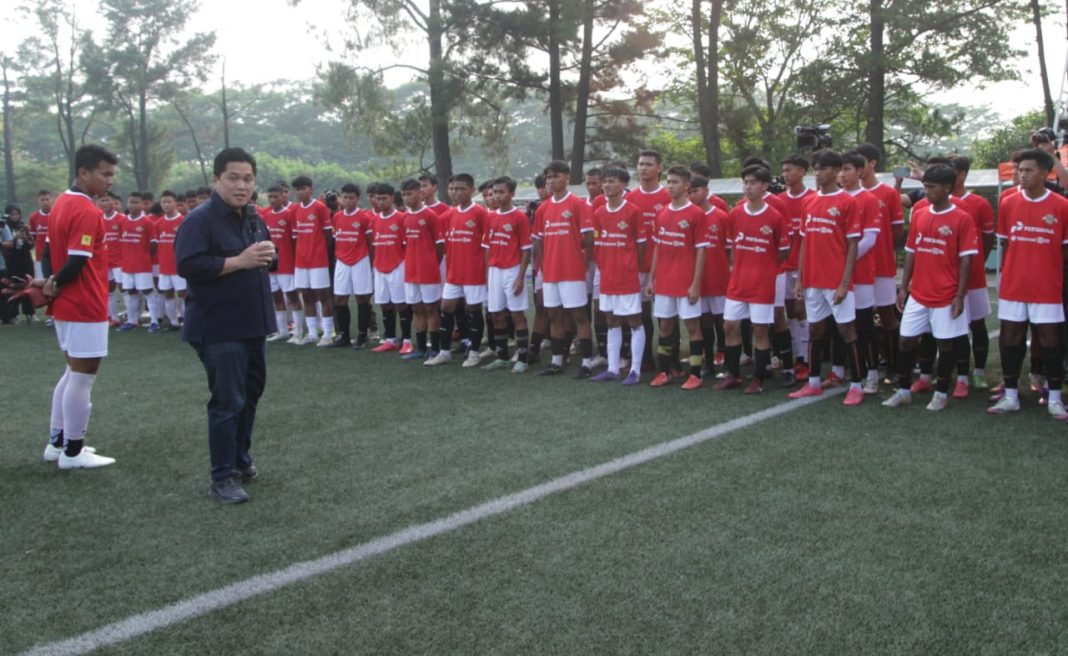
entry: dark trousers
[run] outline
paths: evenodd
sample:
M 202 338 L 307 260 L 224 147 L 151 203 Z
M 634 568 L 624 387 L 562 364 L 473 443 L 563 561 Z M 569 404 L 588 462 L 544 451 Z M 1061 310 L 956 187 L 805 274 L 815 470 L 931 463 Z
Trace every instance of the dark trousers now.
M 206 371 L 211 397 L 208 403 L 209 443 L 212 481 L 222 481 L 232 476 L 239 470 L 246 469 L 253 463 L 249 453 L 257 404 L 266 384 L 265 338 L 247 340 L 193 345 Z

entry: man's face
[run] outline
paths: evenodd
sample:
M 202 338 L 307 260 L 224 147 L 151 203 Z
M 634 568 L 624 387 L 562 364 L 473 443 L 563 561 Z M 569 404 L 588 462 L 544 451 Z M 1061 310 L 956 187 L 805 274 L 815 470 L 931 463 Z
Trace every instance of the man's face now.
M 449 195 L 455 204 L 463 207 L 467 206 L 471 201 L 474 191 L 473 186 L 461 181 L 455 181 L 449 184 Z
M 863 169 L 858 169 L 851 162 L 846 162 L 839 171 L 838 178 L 838 182 L 840 186 L 846 189 L 853 189 L 860 183 L 860 176 Z
M 691 203 L 700 206 L 704 205 L 709 193 L 707 187 L 691 187 L 688 191 L 688 197 Z
M 875 171 L 878 164 L 878 160 L 873 160 L 865 159 L 865 166 L 862 172 L 861 171 L 863 177 L 868 177 L 875 174 Z
M 637 165 L 638 175 L 641 182 L 651 182 L 659 180 L 661 172 L 661 164 L 656 161 L 656 158 L 649 156 L 643 156 L 638 159 Z
M 269 206 L 273 209 L 278 210 L 283 207 L 283 203 L 282 196 L 280 192 L 268 192 L 267 197 Z
M 116 166 L 106 162 L 101 161 L 95 169 L 91 171 L 83 168 L 77 171 L 77 176 L 79 185 L 86 194 L 91 197 L 96 197 L 104 195 L 110 190 L 114 178 Z
M 591 175 L 587 175 L 585 178 L 585 184 L 589 198 L 593 198 L 603 193 L 603 182 L 601 176 Z
M 420 188 L 416 188 L 414 189 L 402 190 L 402 197 L 406 207 L 413 210 L 418 209 L 423 205 L 422 192 Z
M 762 181 L 754 175 L 748 175 L 743 180 L 743 192 L 748 201 L 755 201 L 763 198 L 767 191 L 768 183 Z
M 347 212 L 351 213 L 357 208 L 359 200 L 359 196 L 350 192 L 343 192 L 340 197 L 342 208 Z
M 176 206 L 176 199 L 171 196 L 162 196 L 160 202 L 163 212 L 165 216 L 172 216 L 175 214 Z
M 43 213 L 47 213 L 50 211 L 52 203 L 52 197 L 48 194 L 42 194 L 38 196 L 38 202 L 39 210 Z
M 800 184 L 803 180 L 805 169 L 794 164 L 783 164 L 782 169 L 782 175 L 785 182 L 788 186 Z
M 111 200 L 110 196 L 106 195 L 99 196 L 96 200 L 97 207 L 105 214 L 111 214 Z
M 210 194 L 198 194 L 196 198 L 197 202 L 197 205 L 203 204 L 207 202 L 210 198 Z
M 312 200 L 313 188 L 310 186 L 305 186 L 301 187 L 296 187 L 296 194 L 299 201 L 303 204 L 307 204 Z
M 925 190 L 928 201 L 933 205 L 941 204 L 949 198 L 952 190 L 952 186 L 938 183 L 924 182 L 923 186 Z
M 369 194 L 368 199 L 370 207 L 373 212 L 379 212 L 380 207 L 378 202 L 378 198 L 377 194 Z
M 547 185 L 546 186 L 538 187 L 537 186 L 536 191 L 540 200 L 543 201 L 549 198 L 551 194 Z
M 128 211 L 130 215 L 135 217 L 141 213 L 142 205 L 142 200 L 139 198 L 130 196 L 127 201 L 127 205 Z
M 1035 160 L 1023 160 L 1018 165 L 1017 171 L 1020 179 L 1020 185 L 1027 189 L 1037 189 L 1044 185 L 1044 181 L 1048 171 L 1040 168 Z
M 376 194 L 375 197 L 380 213 L 384 215 L 387 215 L 391 213 L 393 209 L 393 194 Z
M 603 178 L 602 186 L 603 192 L 608 198 L 617 199 L 623 194 L 626 185 L 620 180 L 614 177 L 609 177 L 604 179 Z
M 250 162 L 228 162 L 222 174 L 214 178 L 215 190 L 224 203 L 233 208 L 243 207 L 248 203 L 255 184 L 255 173 Z
M 546 172 L 547 185 L 552 195 L 557 196 L 564 195 L 567 191 L 569 177 L 568 173 L 558 172 Z
M 183 214 L 187 214 L 187 209 L 186 202 L 184 198 L 177 198 L 176 201 L 176 209 L 178 213 Z
M 673 201 L 680 201 L 686 199 L 689 189 L 690 181 L 676 174 L 669 174 L 666 180 L 666 186 Z
M 198 198 L 194 196 L 195 197 L 190 197 L 186 199 L 187 210 L 191 211 L 201 204 Z
M 839 167 L 827 166 L 817 166 L 814 170 L 816 183 L 820 186 L 823 187 L 836 183 L 840 169 Z
M 423 203 L 431 204 L 435 201 L 437 193 L 437 186 L 428 180 L 420 180 L 420 190 L 422 194 Z
M 482 194 L 483 203 L 489 210 L 495 210 L 499 208 L 496 197 L 491 188 L 485 188 Z
M 507 207 L 511 205 L 514 194 L 509 189 L 508 185 L 504 184 L 497 184 L 492 187 L 492 193 L 487 196 L 493 198 L 498 208 L 503 207 Z

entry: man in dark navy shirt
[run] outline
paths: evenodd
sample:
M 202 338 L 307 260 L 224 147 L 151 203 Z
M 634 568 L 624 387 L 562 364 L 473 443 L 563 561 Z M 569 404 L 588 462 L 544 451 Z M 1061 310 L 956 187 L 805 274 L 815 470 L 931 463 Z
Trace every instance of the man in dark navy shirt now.
M 210 496 L 224 503 L 238 503 L 249 500 L 241 485 L 257 476 L 249 451 L 257 403 L 266 383 L 265 336 L 277 331 L 267 271 L 277 255 L 264 225 L 249 203 L 255 183 L 256 161 L 248 152 L 238 148 L 227 148 L 214 159 L 214 191 L 209 200 L 190 213 L 178 232 L 175 245 L 178 274 L 189 284 L 182 338 L 193 346 L 205 368 L 211 393 L 208 408 L 211 475 Z

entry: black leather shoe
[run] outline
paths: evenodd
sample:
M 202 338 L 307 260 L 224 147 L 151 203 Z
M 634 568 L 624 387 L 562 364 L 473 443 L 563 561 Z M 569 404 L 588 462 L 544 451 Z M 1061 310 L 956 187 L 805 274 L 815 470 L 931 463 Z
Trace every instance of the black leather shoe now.
M 559 365 L 554 364 L 550 364 L 550 365 L 537 374 L 540 376 L 550 376 L 559 374 L 563 372 L 563 368 Z
M 236 504 L 249 501 L 249 497 L 246 492 L 242 489 L 238 477 L 233 477 L 220 481 L 213 481 L 209 489 L 209 495 L 213 498 L 221 503 L 228 504 Z
M 582 366 L 579 371 L 574 377 L 577 381 L 578 380 L 588 379 L 592 377 L 592 370 L 588 367 Z
M 258 476 L 258 471 L 254 464 L 245 469 L 239 469 L 238 473 L 236 477 L 240 479 L 240 483 L 247 483 L 257 478 Z

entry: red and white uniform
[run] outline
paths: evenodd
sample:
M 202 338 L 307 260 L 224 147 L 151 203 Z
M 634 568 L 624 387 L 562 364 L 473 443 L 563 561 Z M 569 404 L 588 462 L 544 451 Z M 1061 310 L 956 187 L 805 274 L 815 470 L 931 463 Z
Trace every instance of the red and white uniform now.
M 646 233 L 651 239 L 654 235 L 656 218 L 660 211 L 671 203 L 670 195 L 665 187 L 661 185 L 652 191 L 645 191 L 639 187 L 627 192 L 626 199 L 633 204 L 637 205 L 642 212 Z M 654 248 L 647 248 L 645 257 L 640 264 L 640 272 L 646 274 L 650 273 Z M 645 278 L 643 277 L 643 288 L 645 285 Z
M 786 208 L 786 217 L 790 227 L 791 248 L 787 258 L 782 267 L 785 272 L 797 272 L 801 247 L 799 235 L 803 219 L 805 215 L 807 202 L 816 194 L 815 190 L 805 187 L 801 193 L 795 196 L 788 190 L 784 191 L 778 195 Z
M 293 292 L 296 288 L 294 272 L 295 268 L 295 247 L 293 230 L 292 205 L 288 204 L 285 208 L 277 209 L 268 207 L 260 214 L 269 233 L 276 250 L 278 261 L 277 269 L 269 275 L 272 292 L 281 291 L 285 293 Z
M 606 202 L 594 210 L 592 219 L 595 231 L 594 256 L 600 275 L 599 306 L 602 312 L 610 312 L 618 316 L 630 316 L 641 313 L 641 284 L 639 270 L 638 245 L 646 243 L 648 238 L 641 209 L 624 199 L 619 207 L 612 209 Z
M 109 216 L 105 215 L 102 217 L 105 225 L 105 243 L 109 273 L 109 279 L 118 283 L 122 283 L 122 254 L 121 235 L 122 225 L 126 218 L 125 214 L 114 212 Z
M 440 300 L 442 285 L 440 263 L 437 248 L 446 242 L 440 216 L 424 206 L 418 210 L 408 210 L 404 220 L 405 242 L 405 295 L 408 303 L 433 303 Z
M 982 239 L 984 235 L 994 235 L 995 229 L 995 224 L 992 206 L 985 198 L 967 190 L 959 197 L 954 199 L 955 204 L 965 211 L 973 218 L 980 241 L 979 252 L 973 259 L 969 275 L 967 301 L 970 321 L 975 321 L 983 319 L 991 313 L 991 307 L 987 284 L 985 268 L 985 252 L 983 248 Z
M 120 239 L 122 251 L 123 289 L 129 291 L 148 291 L 153 289 L 153 267 L 149 244 L 156 242 L 156 224 L 149 216 L 142 213 L 137 217 L 126 217 L 121 226 Z
M 854 198 L 842 189 L 829 194 L 818 192 L 809 202 L 800 234 L 803 239 L 802 286 L 805 290 L 806 309 L 809 322 L 819 322 L 833 314 L 838 323 L 851 323 L 855 318 L 855 305 L 851 282 L 845 299 L 839 304 L 833 304 L 833 294 L 841 283 L 845 269 L 848 239 L 860 239 L 862 231 L 861 219 Z
M 590 207 L 585 201 L 569 193 L 561 199 L 551 198 L 541 204 L 536 213 L 532 237 L 540 241 L 542 275 L 544 283 L 543 289 L 545 308 L 562 307 L 570 309 L 584 306 L 586 302 L 586 261 L 582 243 L 584 234 L 593 231 L 592 217 Z
M 487 252 L 488 261 L 487 282 L 487 310 L 492 313 L 502 311 L 506 308 L 511 312 L 523 312 L 527 310 L 529 302 L 525 291 L 519 295 L 513 293 L 515 281 L 521 274 L 520 269 L 523 251 L 529 253 L 532 248 L 532 239 L 530 222 L 524 211 L 514 207 L 506 212 L 496 211 L 489 215 L 490 220 L 483 247 Z
M 34 258 L 38 265 L 37 277 L 43 277 L 39 264 L 43 258 L 44 247 L 47 242 L 50 213 L 43 213 L 39 210 L 35 210 L 30 216 L 27 223 L 29 232 L 34 239 Z
M 903 210 L 900 193 L 892 187 L 881 182 L 870 188 L 864 188 L 878 200 L 880 212 L 879 231 L 874 249 L 875 268 L 874 300 L 877 307 L 893 306 L 896 302 L 896 285 L 897 263 L 893 232 L 895 226 L 904 225 Z
M 332 220 L 335 243 L 335 254 L 336 258 L 333 285 L 334 293 L 339 296 L 358 295 L 369 295 L 373 293 L 373 277 L 369 255 L 369 245 L 371 240 L 373 216 L 368 211 L 358 208 L 351 213 L 341 210 L 335 213 Z
M 374 216 L 372 224 L 374 255 L 373 259 L 375 304 L 406 304 L 405 289 L 405 240 L 404 223 L 406 214 L 395 209 L 385 215 L 379 214 Z
M 867 309 L 875 306 L 876 250 L 879 235 L 881 231 L 880 227 L 882 214 L 880 208 L 878 199 L 861 186 L 855 190 L 847 192 L 855 198 L 860 218 L 862 236 L 874 233 L 875 242 L 862 257 L 859 252 L 853 275 L 855 305 L 857 309 Z
M 1003 262 L 999 298 L 998 316 L 1001 320 L 1038 323 L 1058 323 L 1064 320 L 1062 300 L 1063 284 L 1063 250 L 1068 241 L 1068 199 L 1047 190 L 1040 198 L 1032 199 L 1024 192 L 1013 195 L 1002 203 L 997 232 L 999 238 L 1007 240 Z
M 486 254 L 483 248 L 490 222 L 489 212 L 483 207 L 473 202 L 467 208 L 453 207 L 443 214 L 441 218 L 445 239 L 445 251 L 446 275 L 442 298 L 447 299 L 455 299 L 464 298 L 468 304 L 480 304 L 486 302 L 487 288 L 487 277 Z
M 688 297 L 689 289 L 693 282 L 696 268 L 697 251 L 707 247 L 704 210 L 687 201 L 685 205 L 675 208 L 669 205 L 660 211 L 656 218 L 655 231 L 652 236 L 656 252 L 656 269 L 654 273 L 654 315 L 659 318 L 679 317 L 683 319 L 698 318 L 701 313 L 701 302 L 690 303 Z
M 450 209 L 449 205 L 439 200 L 435 200 L 434 204 L 425 205 L 426 208 L 440 217 L 444 216 Z
M 721 197 L 715 194 L 710 193 L 707 199 L 710 205 L 720 210 L 725 214 L 729 214 L 730 208 L 726 201 Z
M 728 284 L 731 273 L 728 253 L 730 240 L 727 211 L 722 210 L 717 206 L 713 206 L 706 212 L 704 225 L 705 229 L 705 241 L 707 241 L 705 264 L 701 282 L 702 314 L 722 315 L 724 311 Z
M 936 339 L 951 339 L 967 334 L 969 319 L 966 307 L 959 317 L 953 318 L 950 306 L 956 295 L 959 284 L 960 257 L 973 256 L 972 265 L 976 263 L 980 248 L 975 224 L 970 215 L 954 204 L 943 212 L 936 212 L 929 206 L 913 212 L 906 251 L 913 254 L 914 265 L 908 301 L 902 316 L 900 331 L 903 337 L 916 337 L 930 331 Z
M 765 204 L 759 211 L 753 212 L 744 201 L 733 209 L 727 220 L 728 240 L 733 252 L 733 265 L 727 290 L 724 316 L 725 320 L 738 321 L 749 318 L 755 324 L 773 324 L 780 253 L 787 253 L 790 248 L 790 228 L 787 219 L 769 204 Z
M 172 218 L 164 216 L 159 219 L 156 225 L 158 242 L 157 249 L 159 264 L 159 290 L 168 290 L 185 291 L 187 282 L 177 274 L 174 245 L 178 231 L 185 218 L 183 215 L 176 215 Z
M 50 214 L 50 255 L 53 271 L 58 272 L 65 266 L 69 257 L 75 255 L 86 257 L 88 261 L 77 278 L 63 286 L 47 312 L 55 319 L 57 337 L 62 350 L 72 357 L 85 358 L 99 358 L 107 355 L 108 303 L 108 266 L 105 242 L 105 226 L 101 211 L 88 196 L 79 191 L 69 190 L 58 198 Z
M 329 263 L 327 247 L 327 232 L 332 230 L 330 211 L 326 205 L 314 198 L 309 204 L 295 203 L 290 206 L 293 219 L 293 232 L 296 238 L 294 264 L 295 285 L 299 289 L 322 289 L 330 287 L 329 272 Z

